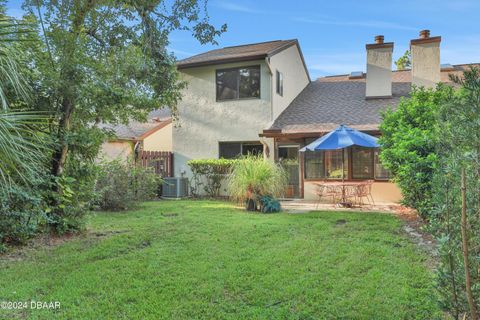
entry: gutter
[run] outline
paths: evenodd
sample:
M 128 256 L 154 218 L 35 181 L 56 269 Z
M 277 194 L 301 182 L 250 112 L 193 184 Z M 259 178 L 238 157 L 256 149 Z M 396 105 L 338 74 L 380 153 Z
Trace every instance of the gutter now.
M 271 117 L 271 121 L 273 121 L 273 93 L 273 74 L 272 69 L 270 65 L 270 57 L 266 56 L 268 57 L 265 57 L 265 63 L 268 69 L 268 71 L 271 77 L 270 78 L 270 83 L 269 81 L 270 87 L 270 101 Z

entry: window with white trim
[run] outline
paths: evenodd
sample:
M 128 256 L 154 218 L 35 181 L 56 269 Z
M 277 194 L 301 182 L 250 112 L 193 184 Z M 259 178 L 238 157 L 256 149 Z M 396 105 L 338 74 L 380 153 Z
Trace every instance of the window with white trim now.
M 277 70 L 276 73 L 276 93 L 280 95 L 281 96 L 283 96 L 283 74 Z

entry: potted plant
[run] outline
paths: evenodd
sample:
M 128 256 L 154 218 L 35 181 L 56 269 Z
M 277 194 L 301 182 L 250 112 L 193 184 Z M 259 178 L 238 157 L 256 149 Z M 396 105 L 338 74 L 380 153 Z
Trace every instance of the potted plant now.
M 279 165 L 271 161 L 266 160 L 260 156 L 249 155 L 236 162 L 233 166 L 231 174 L 228 183 L 228 187 L 229 195 L 231 199 L 240 203 L 245 203 L 246 210 L 252 211 L 256 211 L 258 207 L 258 202 L 261 197 L 267 195 L 273 197 L 281 196 L 285 192 L 287 181 L 287 177 L 284 169 Z

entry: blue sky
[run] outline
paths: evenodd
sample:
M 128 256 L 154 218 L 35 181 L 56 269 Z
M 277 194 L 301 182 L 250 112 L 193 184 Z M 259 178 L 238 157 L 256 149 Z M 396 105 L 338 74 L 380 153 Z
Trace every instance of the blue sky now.
M 442 35 L 441 54 L 441 62 L 454 64 L 480 62 L 480 24 L 478 23 L 480 8 L 480 0 L 400 0 L 367 1 L 355 0 L 304 0 L 300 1 L 274 0 L 246 0 L 242 1 L 224 0 L 209 0 L 208 7 L 211 22 L 218 26 L 226 22 L 229 30 L 218 39 L 219 46 L 207 45 L 202 46 L 187 32 L 175 32 L 171 35 L 169 48 L 180 59 L 215 48 L 270 40 L 298 38 L 312 79 L 322 76 L 365 70 L 365 44 L 373 42 L 374 35 L 383 34 L 388 42 L 395 42 L 394 59 L 401 55 L 408 48 L 410 39 L 417 38 L 419 29 L 430 29 L 432 36 Z M 11 15 L 17 16 L 21 14 L 20 5 L 21 1 L 13 0 L 8 2 L 8 10 Z

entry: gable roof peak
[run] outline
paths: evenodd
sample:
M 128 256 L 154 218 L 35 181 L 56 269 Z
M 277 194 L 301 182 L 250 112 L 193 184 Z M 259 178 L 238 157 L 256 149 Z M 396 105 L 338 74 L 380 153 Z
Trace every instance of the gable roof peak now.
M 177 68 L 180 69 L 212 65 L 256 60 L 260 60 L 276 54 L 293 45 L 297 45 L 299 47 L 297 39 L 292 39 L 288 40 L 277 40 L 255 43 L 224 47 L 215 49 L 199 54 L 183 59 L 177 62 Z

